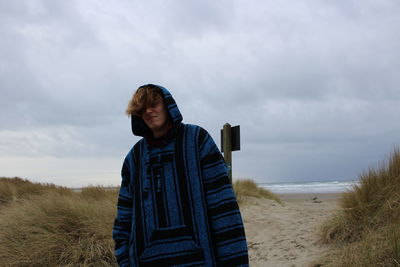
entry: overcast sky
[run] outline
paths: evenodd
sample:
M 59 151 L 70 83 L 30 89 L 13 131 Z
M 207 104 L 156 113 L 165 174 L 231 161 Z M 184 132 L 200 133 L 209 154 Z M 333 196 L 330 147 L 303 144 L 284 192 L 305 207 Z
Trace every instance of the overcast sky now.
M 47 182 L 74 187 L 92 184 L 115 185 L 120 183 L 120 170 L 124 157 L 139 138 L 132 135 L 129 118 L 124 113 L 129 99 L 138 86 L 148 83 L 160 84 L 171 91 L 183 115 L 185 123 L 197 124 L 208 130 L 219 146 L 219 131 L 225 122 L 241 126 L 241 151 L 233 152 L 233 175 L 237 178 L 251 178 L 259 182 L 335 180 L 354 180 L 364 170 L 379 163 L 400 143 L 400 2 L 396 0 L 313 0 L 279 1 L 261 0 L 197 1 L 177 0 L 119 1 L 97 0 L 88 1 L 22 0 L 14 1 L 0 0 L 0 176 L 18 176 L 39 182 Z

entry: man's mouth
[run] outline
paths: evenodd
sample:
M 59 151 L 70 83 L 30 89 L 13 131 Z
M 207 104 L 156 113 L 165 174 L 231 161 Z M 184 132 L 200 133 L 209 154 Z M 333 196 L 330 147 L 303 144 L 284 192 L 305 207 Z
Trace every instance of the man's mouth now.
M 150 121 L 157 119 L 157 116 L 152 116 L 154 117 L 148 117 L 147 120 L 152 120 Z

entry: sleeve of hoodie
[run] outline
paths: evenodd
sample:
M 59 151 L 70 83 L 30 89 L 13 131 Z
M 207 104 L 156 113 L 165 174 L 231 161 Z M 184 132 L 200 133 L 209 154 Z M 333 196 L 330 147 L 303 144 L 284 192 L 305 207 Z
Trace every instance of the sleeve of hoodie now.
M 208 217 L 213 241 L 216 252 L 216 258 L 219 266 L 248 266 L 249 262 L 248 257 L 248 251 L 244 228 L 241 215 L 233 188 L 229 181 L 226 165 L 221 153 L 212 138 L 207 131 L 201 128 L 199 134 L 198 142 L 200 155 L 200 162 L 202 170 L 203 184 L 205 192 Z
M 119 266 L 125 266 L 123 267 L 131 266 L 130 262 L 129 249 L 129 240 L 131 232 L 132 219 L 133 207 L 133 198 L 132 187 L 130 183 L 130 178 L 132 174 L 132 169 L 131 165 L 133 165 L 132 153 L 130 152 L 125 159 L 122 167 L 121 174 L 122 179 L 121 186 L 119 192 L 117 208 L 117 214 L 114 223 L 112 235 L 115 242 L 115 255 Z

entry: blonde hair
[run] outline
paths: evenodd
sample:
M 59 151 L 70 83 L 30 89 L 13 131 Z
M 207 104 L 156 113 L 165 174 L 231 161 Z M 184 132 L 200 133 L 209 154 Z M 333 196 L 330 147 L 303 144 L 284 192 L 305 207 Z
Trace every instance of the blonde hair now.
M 144 109 L 145 108 L 152 105 L 158 97 L 162 97 L 162 92 L 160 88 L 154 85 L 150 84 L 139 87 L 133 95 L 131 99 L 128 104 L 128 106 L 126 110 L 126 114 L 132 116 L 136 116 L 140 117 Z

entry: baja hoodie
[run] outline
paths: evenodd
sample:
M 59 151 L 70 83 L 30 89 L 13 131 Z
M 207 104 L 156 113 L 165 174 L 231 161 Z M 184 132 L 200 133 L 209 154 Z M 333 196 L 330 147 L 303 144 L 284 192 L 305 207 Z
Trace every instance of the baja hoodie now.
M 116 216 L 113 229 L 113 238 L 115 242 L 115 254 L 119 266 L 230 266 L 248 266 L 248 251 L 242 219 L 234 192 L 228 178 L 226 165 L 218 148 L 208 132 L 199 126 L 182 123 L 182 116 L 171 94 L 164 87 L 158 86 L 162 91 L 164 102 L 173 125 L 172 129 L 161 139 L 153 139 L 150 130 L 141 118 L 132 116 L 131 121 L 133 134 L 144 137 L 134 145 L 124 160 L 121 173 L 122 179 L 118 200 Z

